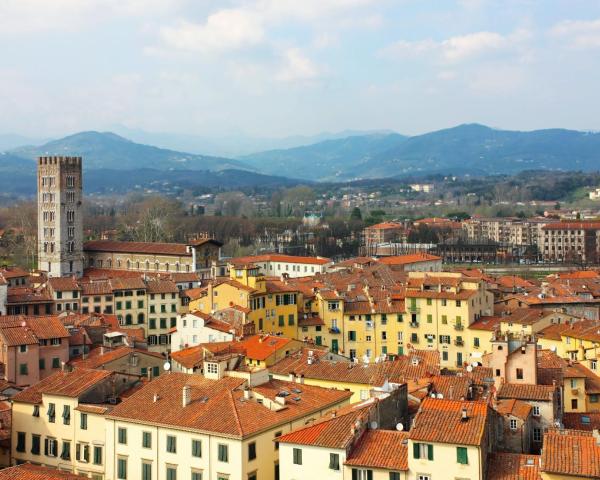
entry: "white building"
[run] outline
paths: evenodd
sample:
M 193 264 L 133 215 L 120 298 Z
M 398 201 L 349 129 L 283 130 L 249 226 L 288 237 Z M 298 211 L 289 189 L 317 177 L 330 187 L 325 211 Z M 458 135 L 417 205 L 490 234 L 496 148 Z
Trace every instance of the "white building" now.
M 176 331 L 171 334 L 171 351 L 177 351 L 204 343 L 223 342 L 227 342 L 235 340 L 235 330 L 231 324 L 217 319 L 210 315 L 199 311 L 195 311 L 182 315 L 178 315 Z
M 258 267 L 261 274 L 268 276 L 278 276 L 285 275 L 291 278 L 310 276 L 320 273 L 325 273 L 333 263 L 331 259 L 320 257 L 296 256 L 277 254 L 264 254 L 237 258 L 229 260 L 229 268 L 235 270 L 236 266 L 253 265 Z

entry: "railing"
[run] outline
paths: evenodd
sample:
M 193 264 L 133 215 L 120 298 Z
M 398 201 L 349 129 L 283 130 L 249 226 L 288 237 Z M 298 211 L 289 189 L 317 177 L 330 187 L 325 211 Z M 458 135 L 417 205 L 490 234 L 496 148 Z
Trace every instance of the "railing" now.
M 337 334 L 341 333 L 339 328 L 337 327 L 333 327 L 329 329 L 329 333 L 336 334 Z
M 420 308 L 416 306 L 410 305 L 407 308 L 407 310 L 411 313 L 420 313 Z
M 462 340 L 455 339 L 454 342 L 455 345 L 458 346 L 464 346 L 464 341 Z
M 464 330 L 464 326 L 461 324 L 455 324 L 454 327 L 455 330 L 460 331 Z
M 410 326 L 414 328 L 418 328 L 419 326 L 419 322 L 417 321 L 411 321 L 409 324 Z

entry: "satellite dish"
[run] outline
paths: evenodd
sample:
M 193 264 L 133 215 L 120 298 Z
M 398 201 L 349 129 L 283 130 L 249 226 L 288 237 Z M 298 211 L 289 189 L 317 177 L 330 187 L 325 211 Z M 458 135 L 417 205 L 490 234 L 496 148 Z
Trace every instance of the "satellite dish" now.
M 479 363 L 475 361 L 471 363 L 471 366 L 474 368 L 479 366 Z
M 466 367 L 467 372 L 469 372 L 469 373 L 473 371 L 473 367 L 470 365 Z
M 443 399 L 444 397 L 445 396 L 441 393 L 438 393 L 437 395 L 437 399 Z
M 558 348 L 554 345 L 553 344 L 550 348 L 551 351 L 555 353 L 557 349 Z
M 398 423 L 397 425 L 396 423 L 396 430 L 399 431 L 403 431 L 404 429 L 404 427 L 402 423 Z
M 24 321 L 21 322 L 21 327 L 23 327 L 23 328 L 27 326 L 27 323 Z
M 378 423 L 376 421 L 372 421 L 370 424 L 370 428 L 373 430 L 376 430 L 378 427 Z
M 436 398 L 436 396 L 435 392 L 432 392 L 430 395 L 431 398 Z
M 169 371 L 171 368 L 171 364 L 169 362 L 165 362 L 163 366 L 163 367 L 165 371 Z

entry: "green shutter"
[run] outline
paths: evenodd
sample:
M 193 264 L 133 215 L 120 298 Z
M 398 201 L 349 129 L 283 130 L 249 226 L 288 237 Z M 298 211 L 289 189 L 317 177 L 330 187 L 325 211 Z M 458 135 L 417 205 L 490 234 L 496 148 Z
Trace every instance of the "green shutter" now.
M 415 459 L 419 459 L 420 457 L 420 444 L 418 443 L 413 443 L 413 455 Z
M 358 480 L 358 470 L 354 468 L 352 470 L 352 480 Z
M 428 451 L 428 460 L 432 461 L 434 459 L 433 454 L 433 445 L 429 444 L 427 445 Z
M 463 447 L 457 447 L 457 463 L 462 464 L 468 464 L 468 457 L 467 448 Z

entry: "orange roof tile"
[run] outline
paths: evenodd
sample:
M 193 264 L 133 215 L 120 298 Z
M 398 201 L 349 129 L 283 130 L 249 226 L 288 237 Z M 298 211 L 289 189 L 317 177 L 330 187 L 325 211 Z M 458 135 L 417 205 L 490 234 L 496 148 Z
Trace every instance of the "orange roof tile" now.
M 253 395 L 257 395 L 275 402 L 275 398 L 281 390 L 301 389 L 300 393 L 293 393 L 287 397 L 285 408 L 279 409 L 270 409 L 253 398 L 246 400 L 244 396 L 245 379 L 226 377 L 220 380 L 210 380 L 198 375 L 172 372 L 168 375 L 160 376 L 140 389 L 113 409 L 108 417 L 125 421 L 144 422 L 150 424 L 215 433 L 236 438 L 242 438 L 281 424 L 292 422 L 297 419 L 323 411 L 348 400 L 352 394 L 348 392 L 274 380 L 252 388 Z M 182 402 L 183 386 L 190 386 L 191 402 L 185 407 Z
M 485 433 L 489 408 L 486 402 L 473 402 L 438 399 L 427 397 L 423 401 L 414 421 L 413 427 L 410 432 L 410 438 L 415 441 L 449 443 L 461 445 L 481 445 Z M 462 420 L 462 409 L 467 411 L 467 421 Z
M 80 368 L 69 372 L 60 371 L 44 379 L 32 386 L 15 395 L 11 400 L 26 403 L 41 403 L 43 394 L 57 395 L 76 398 L 83 393 L 92 388 L 113 374 L 112 372 L 104 370 L 93 370 Z
M 390 470 L 395 471 L 404 471 L 408 470 L 408 448 L 407 444 L 408 432 L 403 432 L 387 430 L 367 430 L 359 441 L 357 445 L 348 457 L 345 463 L 347 465 Z
M 542 472 L 586 478 L 600 478 L 600 448 L 595 437 L 591 433 L 573 430 L 551 431 L 544 434 L 541 464 Z
M 332 259 L 321 257 L 297 256 L 278 254 L 264 254 L 260 255 L 247 256 L 230 259 L 229 262 L 235 264 L 251 264 L 261 262 L 269 262 L 292 263 L 302 264 L 325 265 L 332 262 Z
M 30 464 L 24 464 L 16 466 L 10 467 L 0 470 L 0 480 L 82 480 L 89 478 L 86 476 L 76 474 L 62 470 Z
M 498 413 L 502 415 L 511 415 L 521 419 L 526 420 L 529 416 L 531 412 L 532 408 L 530 405 L 520 400 L 512 399 L 504 399 L 502 400 L 498 400 L 496 408 L 495 408 Z
M 291 340 L 289 338 L 267 335 L 254 335 L 239 342 L 239 346 L 245 350 L 245 354 L 249 359 L 256 360 L 265 360 L 279 350 L 287 347 Z
M 116 241 L 108 240 L 96 240 L 84 242 L 84 251 L 91 252 L 106 252 L 129 253 L 137 253 L 155 255 L 165 255 L 188 256 L 192 255 L 185 244 L 171 243 L 137 242 Z
M 378 259 L 379 262 L 388 265 L 404 265 L 422 262 L 439 261 L 443 259 L 438 256 L 426 253 L 417 253 L 415 254 L 409 254 L 405 255 L 393 256 L 382 257 Z
M 488 480 L 541 480 L 540 469 L 540 461 L 541 457 L 538 455 L 526 455 L 514 453 L 506 453 L 498 452 L 490 456 L 488 466 Z
M 555 391 L 555 387 L 547 385 L 524 384 L 510 383 L 504 383 L 501 387 L 497 395 L 499 399 L 516 399 L 523 400 L 546 401 L 553 401 L 553 396 Z

